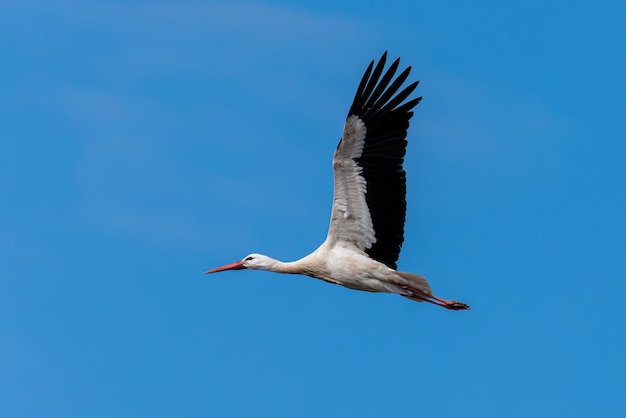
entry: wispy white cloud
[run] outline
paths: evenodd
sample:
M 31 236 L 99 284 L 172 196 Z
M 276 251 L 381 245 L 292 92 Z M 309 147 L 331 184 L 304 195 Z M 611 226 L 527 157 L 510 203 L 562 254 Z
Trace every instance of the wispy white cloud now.
M 214 64 L 209 71 L 236 76 L 239 66 L 245 66 L 249 61 L 280 55 L 295 61 L 302 59 L 314 52 L 331 54 L 339 52 L 350 53 L 346 45 L 355 44 L 363 37 L 364 26 L 348 17 L 315 12 L 293 6 L 278 5 L 260 1 L 186 1 L 124 2 L 86 2 L 70 0 L 52 3 L 40 1 L 1 6 L 24 22 L 39 24 L 41 31 L 33 32 L 19 25 L 9 30 L 26 40 L 35 39 L 39 40 L 69 38 L 63 47 L 88 46 L 85 50 L 75 52 L 94 58 L 125 58 L 130 62 L 102 61 L 97 63 L 108 70 L 134 70 L 162 73 L 169 70 L 182 68 L 187 72 L 193 72 L 195 63 L 202 67 L 208 58 Z M 194 68 L 204 74 L 205 69 Z
M 317 77 L 302 77 L 301 73 L 330 74 L 336 70 L 328 65 L 317 67 L 316 60 L 324 56 L 327 63 L 345 53 L 345 44 L 357 44 L 364 28 L 349 18 L 253 1 L 225 2 L 174 2 L 92 3 L 65 1 L 53 5 L 46 2 L 6 5 L 51 33 L 51 39 L 40 37 L 22 39 L 34 49 L 33 66 L 20 75 L 21 79 L 10 92 L 24 108 L 48 112 L 65 124 L 79 159 L 67 162 L 76 170 L 75 217 L 97 229 L 170 245 L 193 245 L 206 241 L 207 231 L 214 228 L 212 215 L 221 213 L 219 199 L 230 195 L 244 217 L 246 199 L 258 199 L 260 212 L 294 213 L 292 197 L 276 194 L 270 199 L 259 194 L 255 179 L 239 178 L 225 169 L 235 154 L 244 162 L 253 160 L 255 155 L 239 152 L 242 146 L 264 140 L 268 148 L 287 133 L 273 125 L 288 115 L 308 116 L 325 110 L 329 95 L 319 95 L 320 83 Z M 54 69 L 40 74 L 35 68 L 40 61 Z M 276 122 L 268 121 L 264 111 L 276 108 Z M 303 169 L 308 165 L 306 149 L 300 151 Z M 265 171 L 262 161 L 253 169 Z M 237 234 L 240 238 L 246 235 L 244 226 Z M 230 191 L 244 191 L 250 185 L 245 196 Z M 343 120 L 343 111 L 337 114 L 337 122 Z

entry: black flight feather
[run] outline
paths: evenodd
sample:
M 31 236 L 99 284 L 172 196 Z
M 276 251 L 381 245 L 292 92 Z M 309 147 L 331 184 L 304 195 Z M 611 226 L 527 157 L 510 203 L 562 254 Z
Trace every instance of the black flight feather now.
M 409 74 L 410 66 L 401 72 L 393 82 L 392 80 L 399 65 L 399 59 L 395 60 L 382 77 L 387 55 L 386 51 L 374 68 L 374 60 L 369 65 L 360 83 L 348 116 L 357 115 L 366 126 L 366 136 L 362 155 L 355 161 L 362 169 L 361 174 L 366 182 L 366 199 L 375 232 L 376 241 L 371 248 L 364 250 L 370 257 L 394 269 L 400 253 L 404 238 L 404 229 L 406 210 L 406 177 L 403 164 L 407 143 L 406 139 L 409 121 L 413 114 L 412 110 L 420 101 L 421 97 L 402 103 L 415 89 L 419 82 L 413 83 L 399 91 Z

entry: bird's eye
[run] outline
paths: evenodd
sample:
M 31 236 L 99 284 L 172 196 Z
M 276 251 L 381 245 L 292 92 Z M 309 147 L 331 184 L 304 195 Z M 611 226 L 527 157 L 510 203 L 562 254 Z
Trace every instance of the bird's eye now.
M 254 257 L 250 256 L 249 256 L 247 257 L 246 257 L 244 261 L 249 261 L 253 260 Z

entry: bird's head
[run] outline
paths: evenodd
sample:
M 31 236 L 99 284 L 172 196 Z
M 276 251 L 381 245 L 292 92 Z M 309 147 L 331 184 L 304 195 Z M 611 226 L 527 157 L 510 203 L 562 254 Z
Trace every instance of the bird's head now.
M 269 257 L 259 254 L 250 254 L 241 260 L 218 267 L 212 269 L 205 272 L 205 274 L 209 274 L 229 270 L 253 269 L 258 270 L 269 270 L 275 261 Z

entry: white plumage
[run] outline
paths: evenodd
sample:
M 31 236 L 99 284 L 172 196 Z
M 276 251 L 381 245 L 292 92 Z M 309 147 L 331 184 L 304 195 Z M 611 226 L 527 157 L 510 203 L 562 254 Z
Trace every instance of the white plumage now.
M 410 71 L 409 66 L 392 81 L 399 65 L 399 59 L 395 60 L 383 75 L 386 58 L 386 51 L 375 67 L 373 60 L 363 76 L 348 114 L 341 140 L 333 157 L 334 183 L 334 195 L 330 226 L 326 240 L 317 250 L 300 260 L 285 263 L 260 254 L 250 254 L 242 260 L 209 270 L 207 273 L 241 269 L 257 269 L 290 274 L 302 274 L 357 290 L 396 293 L 416 301 L 432 303 L 453 310 L 469 309 L 469 305 L 435 297 L 426 279 L 420 275 L 397 271 L 396 264 L 403 241 L 406 206 L 406 180 L 403 164 L 407 141 L 406 137 L 413 108 L 419 103 L 421 97 L 405 101 L 417 86 L 415 82 L 400 90 Z
M 346 122 L 342 138 L 333 158 L 334 182 L 334 197 L 330 228 L 325 244 L 332 247 L 339 241 L 352 244 L 362 251 L 370 248 L 376 241 L 375 233 L 370 213 L 366 201 L 366 181 L 362 174 L 362 169 L 355 161 L 362 156 L 367 130 L 362 120 L 357 115 L 350 115 Z

